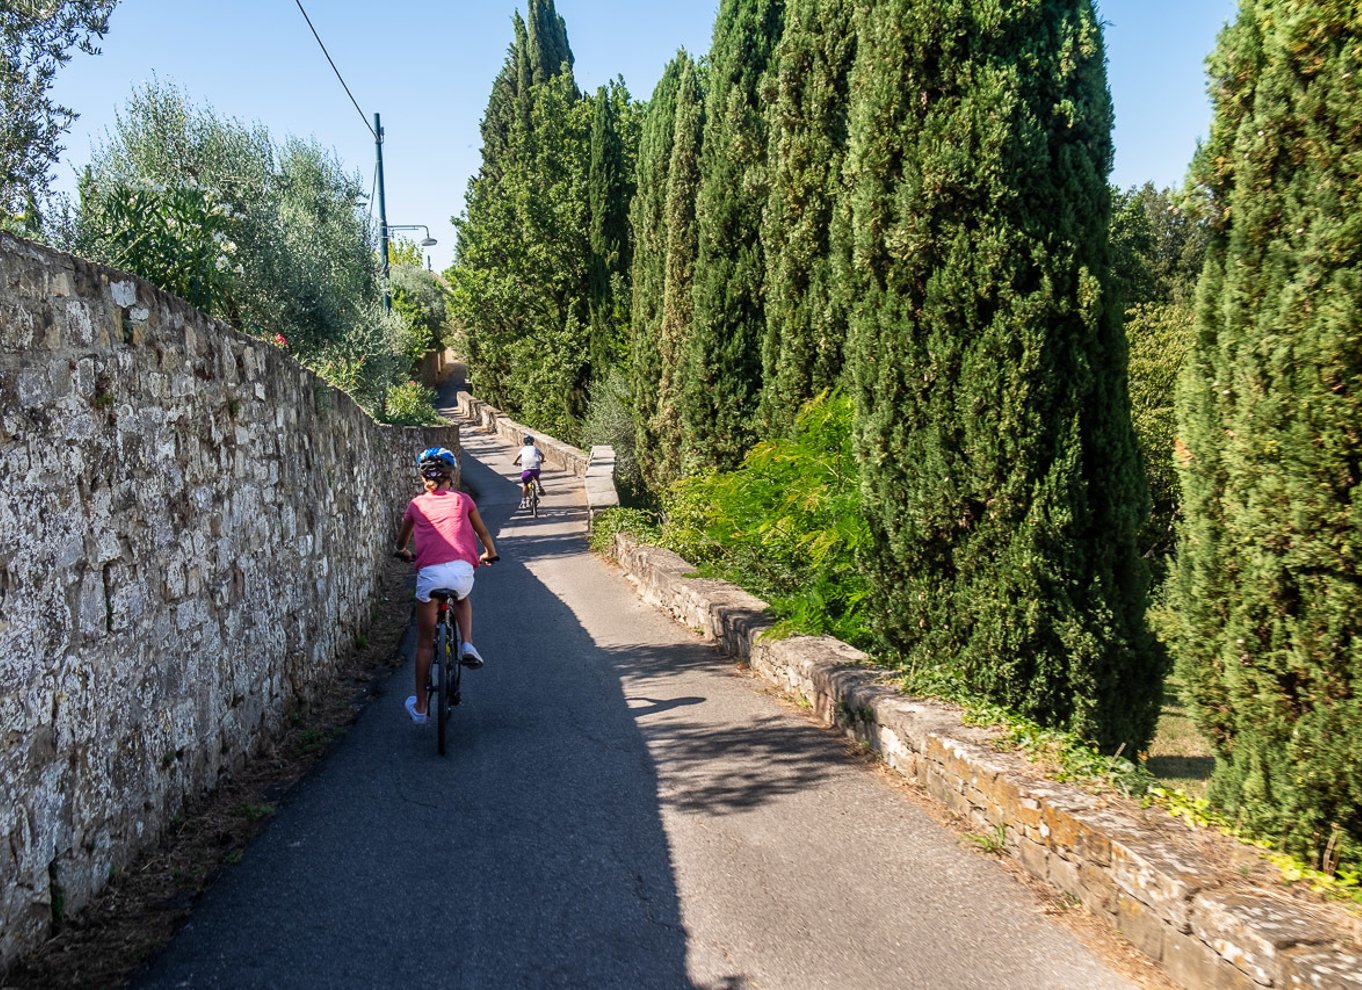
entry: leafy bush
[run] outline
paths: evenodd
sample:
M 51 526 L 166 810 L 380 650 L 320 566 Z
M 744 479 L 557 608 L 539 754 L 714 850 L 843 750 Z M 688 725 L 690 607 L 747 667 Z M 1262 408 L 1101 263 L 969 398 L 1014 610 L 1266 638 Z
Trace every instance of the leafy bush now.
M 655 544 L 660 536 L 655 515 L 646 511 L 629 508 L 613 508 L 602 511 L 593 521 L 589 541 L 592 550 L 607 555 L 611 553 L 617 533 L 626 533 L 645 543 Z
M 137 274 L 178 295 L 203 312 L 223 317 L 234 279 L 244 271 L 234 257 L 237 245 L 227 236 L 232 210 L 214 190 L 200 185 L 191 178 L 167 186 L 143 181 L 115 181 L 100 188 L 88 173 L 81 190 L 84 229 L 89 251 L 114 266 Z
M 390 424 L 411 426 L 428 425 L 436 425 L 445 422 L 434 406 L 436 395 L 434 390 L 415 381 L 409 381 L 404 384 L 391 387 L 387 390 L 385 403 L 379 418 Z
M 851 401 L 836 391 L 811 400 L 798 414 L 791 436 L 757 444 L 736 471 L 705 474 L 676 483 L 667 495 L 662 543 L 696 564 L 765 598 L 788 630 L 811 634 L 829 634 L 860 647 L 871 643 L 866 614 L 868 587 L 857 562 L 871 538 L 860 506 L 860 483 L 851 445 Z
M 1136 306 L 1127 311 L 1126 330 L 1129 346 L 1129 375 L 1132 418 L 1141 450 L 1152 504 L 1151 513 L 1141 530 L 1139 544 L 1142 554 L 1150 561 L 1156 581 L 1161 580 L 1176 542 L 1175 528 L 1181 502 L 1174 459 L 1176 424 L 1174 401 L 1177 376 L 1194 338 L 1194 314 L 1190 308 L 1174 304 L 1150 304 Z
M 415 329 L 412 339 L 415 352 L 412 356 L 413 361 L 419 360 L 425 350 L 443 346 L 442 338 L 446 316 L 446 293 L 437 277 L 417 265 L 397 264 L 391 268 L 390 282 L 392 305 Z
M 622 503 L 635 506 L 645 499 L 644 484 L 637 456 L 629 375 L 619 367 L 612 367 L 604 378 L 593 381 L 586 418 L 582 427 L 584 446 L 607 445 L 612 446 L 615 456 L 614 480 Z
M 218 117 L 210 107 L 194 107 L 177 88 L 150 84 L 134 93 L 105 145 L 96 149 L 84 180 L 77 215 L 61 229 L 67 250 L 125 268 L 265 340 L 284 337 L 294 358 L 345 390 L 372 414 L 383 402 L 388 388 L 404 382 L 428 332 L 396 313 L 383 313 L 375 250 L 360 176 L 346 173 L 334 154 L 313 143 L 290 138 L 277 145 L 264 127 Z

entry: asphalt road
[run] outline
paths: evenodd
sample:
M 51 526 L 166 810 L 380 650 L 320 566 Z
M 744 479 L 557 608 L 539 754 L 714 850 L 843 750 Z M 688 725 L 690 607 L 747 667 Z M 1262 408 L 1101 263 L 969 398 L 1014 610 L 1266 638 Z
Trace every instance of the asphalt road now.
M 727 660 L 637 597 L 624 577 L 587 551 L 581 482 L 548 469 L 545 509 L 537 521 L 518 511 L 512 448 L 465 425 L 465 472 L 503 560 L 477 572 L 474 637 L 487 666 L 464 675 L 465 700 L 451 722 L 451 752 L 436 756 L 433 725 L 414 726 L 402 708 L 412 677 L 410 659 L 316 771 L 292 790 L 265 831 L 211 889 L 171 945 L 135 979 L 137 987 L 744 988 L 1129 988 L 1040 907 L 998 864 L 970 849 L 812 721 L 770 696 Z

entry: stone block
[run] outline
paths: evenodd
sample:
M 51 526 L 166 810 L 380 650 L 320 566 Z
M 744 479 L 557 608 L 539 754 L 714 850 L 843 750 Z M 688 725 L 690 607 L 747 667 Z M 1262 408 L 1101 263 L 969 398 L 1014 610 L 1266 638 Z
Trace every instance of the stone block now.
M 1162 959 L 1166 932 L 1168 927 L 1164 920 L 1143 903 L 1118 890 L 1115 899 L 1115 927 L 1131 941 L 1140 951 L 1157 963 Z
M 1199 865 L 1188 860 L 1184 849 L 1160 836 L 1129 833 L 1112 839 L 1111 871 L 1116 885 L 1132 897 L 1145 903 L 1181 932 L 1191 932 L 1191 899 L 1209 882 L 1214 882 Z
M 1292 951 L 1281 959 L 1283 976 L 1278 985 L 1283 986 L 1290 990 L 1362 990 L 1362 951 L 1356 950 L 1351 951 L 1330 947 L 1317 947 Z
M 1048 863 L 1048 878 L 1051 883 L 1062 892 L 1070 896 L 1081 899 L 1084 888 L 1081 878 L 1078 864 L 1052 851 Z
M 1015 856 L 1024 868 L 1032 875 L 1039 879 L 1048 880 L 1050 853 L 1045 847 L 1023 836 L 1008 830 L 1009 843 L 1015 848 Z
M 1256 990 L 1260 985 L 1228 962 L 1194 936 L 1168 929 L 1165 934 L 1161 967 L 1176 983 L 1188 990 Z
M 994 780 L 989 795 L 1004 819 L 1019 829 L 1028 830 L 1038 829 L 1041 823 L 1041 804 L 1031 792 L 1031 783 L 1016 774 L 1004 773 L 997 776 Z
M 1080 885 L 1077 893 L 1081 901 L 1090 909 L 1100 915 L 1108 915 L 1114 913 L 1116 906 L 1117 887 L 1109 870 L 1084 859 L 1077 862 Z
M 1280 957 L 1285 950 L 1301 946 L 1321 946 L 1332 942 L 1334 934 L 1327 922 L 1306 905 L 1297 901 L 1258 895 L 1209 891 L 1197 895 L 1192 902 L 1192 932 L 1222 957 L 1262 985 L 1274 985 L 1281 972 Z

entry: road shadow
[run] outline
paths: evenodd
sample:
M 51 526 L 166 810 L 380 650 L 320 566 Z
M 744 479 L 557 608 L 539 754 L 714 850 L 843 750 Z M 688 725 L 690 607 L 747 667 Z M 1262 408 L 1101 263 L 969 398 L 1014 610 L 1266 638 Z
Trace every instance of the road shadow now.
M 497 540 L 502 562 L 478 570 L 473 596 L 477 645 L 488 663 L 464 676 L 464 698 L 450 722 L 447 756 L 436 754 L 433 725 L 414 726 L 402 708 L 413 678 L 409 636 L 406 660 L 314 774 L 288 793 L 270 824 L 207 894 L 170 946 L 133 981 L 137 987 L 419 986 L 490 987 L 688 988 L 687 940 L 662 813 L 657 772 L 641 724 L 646 717 L 632 710 L 615 666 L 569 608 L 528 566 L 582 550 L 580 534 L 536 534 L 516 520 L 494 473 L 469 462 L 471 480 L 484 494 L 483 516 Z M 651 703 L 663 715 L 678 709 L 661 699 Z M 735 976 L 718 986 L 742 987 Z

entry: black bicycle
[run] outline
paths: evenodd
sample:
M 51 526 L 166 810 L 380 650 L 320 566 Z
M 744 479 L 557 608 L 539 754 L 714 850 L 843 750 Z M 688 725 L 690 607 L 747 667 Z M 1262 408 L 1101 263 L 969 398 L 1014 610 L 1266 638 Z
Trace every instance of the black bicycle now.
M 438 611 L 434 642 L 434 650 L 428 676 L 428 710 L 434 715 L 437 726 L 437 749 L 440 756 L 446 753 L 447 723 L 453 709 L 461 700 L 461 681 L 463 641 L 451 604 L 459 596 L 451 589 L 435 589 L 430 596 L 438 602 Z
M 430 595 L 438 604 L 431 665 L 428 670 L 427 693 L 427 711 L 434 716 L 437 726 L 437 750 L 440 755 L 446 754 L 447 723 L 453 709 L 461 700 L 461 675 L 463 664 L 463 637 L 450 604 L 460 599 L 453 589 L 434 589 Z M 398 551 L 393 556 L 410 562 L 410 551 Z M 499 555 L 485 558 L 487 564 L 495 564 L 499 559 Z

